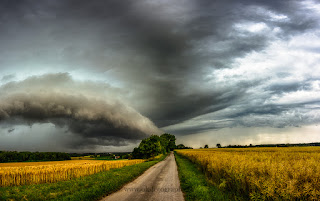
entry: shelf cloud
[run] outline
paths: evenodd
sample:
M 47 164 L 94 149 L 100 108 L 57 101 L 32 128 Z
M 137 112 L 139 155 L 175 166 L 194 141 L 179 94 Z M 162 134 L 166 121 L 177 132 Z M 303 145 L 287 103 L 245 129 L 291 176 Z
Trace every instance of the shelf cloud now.
M 49 133 L 54 132 L 53 124 L 58 133 L 67 132 L 69 137 L 62 146 L 73 146 L 89 144 L 109 147 L 114 146 L 129 150 L 136 140 L 153 133 L 168 132 L 175 134 L 181 139 L 191 136 L 213 135 L 218 132 L 224 140 L 231 141 L 239 136 L 236 131 L 228 137 L 222 137 L 224 129 L 248 130 L 247 138 L 254 140 L 261 134 L 259 129 L 275 131 L 279 128 L 284 134 L 299 133 L 291 129 L 318 125 L 319 120 L 320 90 L 319 52 L 320 48 L 320 8 L 317 2 L 313 0 L 264 1 L 248 0 L 244 1 L 234 0 L 222 1 L 200 0 L 196 1 L 190 0 L 169 1 L 147 0 L 136 1 L 126 0 L 89 1 L 83 0 L 65 0 L 33 2 L 28 0 L 4 1 L 0 3 L 0 23 L 4 30 L 0 34 L 0 83 L 1 123 L 0 138 L 8 140 L 23 133 L 38 133 L 35 129 L 26 131 L 16 125 L 33 125 L 37 129 L 44 130 L 38 123 L 47 128 Z M 247 141 L 239 139 L 239 144 Z M 318 140 L 310 137 L 309 141 Z
M 147 118 L 143 116 L 131 107 L 128 106 L 113 97 L 114 94 L 110 93 L 110 98 L 102 99 L 101 98 L 87 95 L 84 90 L 77 89 L 72 92 L 72 85 L 86 87 L 93 89 L 89 84 L 75 82 L 68 74 L 51 74 L 38 77 L 35 76 L 19 82 L 11 82 L 0 87 L 0 93 L 3 94 L 0 99 L 0 122 L 11 125 L 32 125 L 36 123 L 51 123 L 58 127 L 67 129 L 66 131 L 83 138 L 82 144 L 73 143 L 72 146 L 80 147 L 92 144 L 89 143 L 100 141 L 98 145 L 108 145 L 110 141 L 114 145 L 120 145 L 126 142 L 133 142 L 144 138 L 152 134 L 159 134 L 160 130 Z M 65 88 L 61 87 L 67 83 L 72 84 Z M 15 130 L 10 128 L 7 132 L 11 133 Z

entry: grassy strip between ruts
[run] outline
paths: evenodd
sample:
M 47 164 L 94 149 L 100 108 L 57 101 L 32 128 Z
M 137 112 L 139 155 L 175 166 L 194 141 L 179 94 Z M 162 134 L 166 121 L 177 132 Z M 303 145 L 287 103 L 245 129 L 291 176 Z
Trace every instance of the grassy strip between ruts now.
M 175 156 L 178 168 L 180 182 L 182 191 L 184 192 L 184 196 L 186 201 L 208 201 L 217 200 L 217 201 L 221 200 L 225 201 L 226 200 L 230 200 L 230 196 L 218 190 L 218 189 L 208 182 L 204 173 L 203 173 L 198 169 L 196 164 L 192 163 L 191 161 L 175 152 Z
M 163 156 L 155 160 L 149 161 L 142 163 L 134 165 L 111 170 L 67 181 L 63 181 L 55 183 L 40 184 L 34 185 L 30 185 L 11 187 L 0 187 L 0 200 L 62 200 L 83 200 L 87 201 L 92 200 L 97 200 L 120 189 L 124 185 L 129 182 L 133 180 L 147 170 L 147 169 L 165 158 L 167 156 Z

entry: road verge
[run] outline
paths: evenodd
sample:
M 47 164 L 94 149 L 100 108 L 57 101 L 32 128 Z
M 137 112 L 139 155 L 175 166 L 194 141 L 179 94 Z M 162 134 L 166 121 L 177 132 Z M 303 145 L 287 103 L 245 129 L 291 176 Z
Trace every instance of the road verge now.
M 220 201 L 218 200 L 224 201 L 229 200 L 229 196 L 220 191 L 215 187 L 207 180 L 205 175 L 198 169 L 196 164 L 194 164 L 186 158 L 174 152 L 178 168 L 178 172 L 180 181 L 181 188 L 184 194 L 185 201 L 192 201 L 196 200 L 207 201 L 213 201 L 211 200 Z

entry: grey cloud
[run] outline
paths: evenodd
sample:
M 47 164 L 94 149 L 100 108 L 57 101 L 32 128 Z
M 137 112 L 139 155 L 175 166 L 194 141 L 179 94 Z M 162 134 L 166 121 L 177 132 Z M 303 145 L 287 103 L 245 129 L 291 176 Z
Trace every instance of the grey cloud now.
M 268 119 L 299 106 L 293 104 L 287 108 L 281 105 L 263 105 L 264 101 L 269 99 L 272 95 L 280 95 L 284 93 L 310 89 L 309 83 L 291 82 L 293 83 L 269 82 L 270 76 L 245 79 L 246 74 L 241 75 L 245 81 L 239 82 L 226 78 L 224 83 L 215 82 L 217 69 L 231 69 L 237 67 L 236 60 L 255 52 L 262 52 L 275 40 L 289 40 L 296 35 L 318 29 L 318 17 L 301 5 L 301 1 L 296 0 L 284 1 L 235 1 L 211 1 L 207 0 L 191 1 L 118 1 L 114 0 L 106 1 L 46 1 L 34 3 L 30 1 L 4 1 L 1 5 L 0 19 L 5 31 L 1 32 L 0 39 L 2 46 L 0 53 L 4 59 L 0 60 L 0 65 L 17 72 L 22 69 L 31 69 L 35 72 L 43 71 L 73 72 L 77 70 L 88 72 L 87 79 L 96 79 L 90 75 L 108 75 L 119 82 L 121 87 L 114 88 L 112 84 L 74 81 L 66 74 L 30 78 L 22 82 L 9 83 L 1 88 L 1 92 L 13 100 L 20 98 L 28 102 L 31 95 L 40 96 L 35 90 L 41 90 L 42 86 L 51 88 L 52 94 L 60 98 L 66 97 L 73 103 L 76 99 L 84 101 L 91 111 L 91 101 L 109 110 L 110 103 L 96 102 L 95 96 L 115 103 L 122 99 L 123 104 L 118 107 L 129 105 L 144 116 L 148 117 L 159 127 L 166 127 L 184 122 L 202 116 L 214 114 L 223 120 L 219 124 L 211 122 L 194 126 L 188 131 L 171 129 L 172 132 L 191 133 L 212 128 L 216 129 L 236 125 L 248 125 L 241 118 L 261 115 Z M 80 124 L 75 117 L 64 114 L 56 118 L 46 114 L 48 108 L 44 108 L 43 116 L 33 118 L 68 127 L 70 132 L 81 133 L 82 138 L 87 139 L 89 133 L 103 141 L 101 133 L 112 130 L 123 138 L 131 138 L 124 132 L 134 133 L 138 129 L 130 124 L 114 130 L 115 125 L 105 125 L 100 123 L 111 119 L 97 119 Z M 249 32 L 245 23 L 264 23 L 268 28 L 260 32 Z M 272 19 L 272 14 L 288 16 L 285 20 Z M 290 77 L 290 72 L 277 72 L 281 78 Z M 49 94 L 43 93 L 40 105 L 50 98 Z M 236 24 L 244 24 L 244 30 L 236 29 Z M 235 112 L 226 112 L 226 110 L 235 108 Z M 22 115 L 29 116 L 26 110 Z M 257 124 L 264 124 L 261 119 Z M 277 27 L 280 32 L 274 32 Z M 16 87 L 24 84 L 23 88 Z M 276 124 L 268 122 L 272 126 Z
M 293 83 L 281 83 L 275 84 L 268 86 L 267 90 L 273 91 L 273 93 L 291 92 L 294 91 L 302 90 L 306 90 L 310 89 L 310 85 L 306 83 L 299 83 L 295 82 Z
M 57 151 L 90 153 L 95 152 L 104 152 L 131 151 L 133 148 L 141 140 L 131 140 L 133 141 L 123 140 L 122 141 L 111 137 L 105 137 L 105 139 L 89 138 L 84 137 L 80 135 L 69 132 L 65 128 L 57 127 L 50 123 L 34 123 L 31 127 L 22 125 L 15 125 L 15 130 L 8 134 L 6 129 L 2 129 L 0 125 L 0 145 L 2 150 L 23 151 Z
M 100 97 L 94 97 L 81 92 L 79 89 L 73 93 L 68 93 L 70 87 L 62 88 L 69 83 L 77 83 L 65 74 L 51 74 L 38 77 L 35 76 L 24 81 L 8 83 L 0 88 L 0 93 L 4 94 L 0 99 L 0 121 L 4 124 L 19 124 L 32 125 L 36 123 L 50 123 L 62 128 L 66 128 L 68 132 L 72 133 L 80 137 L 81 141 L 76 140 L 71 143 L 75 147 L 79 147 L 83 144 L 89 145 L 91 144 L 108 146 L 113 145 L 120 146 L 146 137 L 147 136 L 161 132 L 149 119 L 140 114 L 132 108 L 120 102 L 115 98 L 111 97 L 106 99 L 102 99 L 103 95 Z M 110 92 L 110 96 L 115 95 Z M 80 86 L 85 84 L 79 83 Z M 90 84 L 86 85 L 90 88 Z
M 10 81 L 16 76 L 13 74 L 9 74 L 11 75 L 6 75 L 2 77 L 1 81 L 4 82 Z
M 8 130 L 8 133 L 10 133 L 14 131 L 16 129 L 12 128 Z
M 93 68 L 100 69 L 104 71 L 115 66 L 120 68 L 119 78 L 128 82 L 128 87 L 132 86 L 141 89 L 141 85 L 150 85 L 142 96 L 147 97 L 149 92 L 158 90 L 161 95 L 166 96 L 173 94 L 180 94 L 180 88 L 161 90 L 162 86 L 170 83 L 177 86 L 188 84 L 188 79 L 199 79 L 202 75 L 195 77 L 195 71 L 202 73 L 204 66 L 227 67 L 232 58 L 242 55 L 253 50 L 261 49 L 265 44 L 265 39 L 249 37 L 244 40 L 239 41 L 237 36 L 228 37 L 224 34 L 238 17 L 237 8 L 225 3 L 219 2 L 201 1 L 194 4 L 188 13 L 190 20 L 179 23 L 172 19 L 151 17 L 143 11 L 149 11 L 150 7 L 139 3 L 140 9 L 135 8 L 136 4 L 129 1 L 89 2 L 85 1 L 71 1 L 52 3 L 46 1 L 42 4 L 32 5 L 20 3 L 14 6 L 19 8 L 20 16 L 29 13 L 40 16 L 31 20 L 35 26 L 39 26 L 36 40 L 38 44 L 23 44 L 27 41 L 33 41 L 34 34 L 32 29 L 29 34 L 24 33 L 24 40 L 16 44 L 7 44 L 11 47 L 15 46 L 24 48 L 29 47 L 40 52 L 41 58 L 36 58 L 44 63 L 56 63 L 52 59 L 60 58 L 62 62 L 72 62 L 80 67 L 86 64 Z M 204 40 L 209 36 L 217 38 L 213 41 L 228 41 L 227 51 L 221 53 L 213 52 L 202 52 L 192 51 L 198 48 L 193 41 Z M 49 31 L 43 31 L 44 23 L 50 23 Z M 116 57 L 109 58 L 107 49 L 112 49 L 112 55 L 116 54 Z M 153 82 L 159 76 L 166 76 L 165 80 Z M 230 17 L 225 19 L 225 12 L 231 12 Z M 146 59 L 139 59 L 139 54 L 145 55 Z M 28 60 L 39 55 L 29 55 Z M 43 47 L 52 46 L 47 52 Z M 189 5 L 177 4 L 177 8 Z M 141 71 L 149 76 L 141 77 Z M 151 99 L 149 105 L 157 104 Z M 117 59 L 117 55 L 124 54 L 125 55 Z M 90 46 L 86 45 L 86 41 L 90 41 Z M 61 58 L 60 53 L 59 49 L 63 49 Z M 167 4 L 164 10 L 171 6 Z M 40 14 L 40 10 L 47 15 Z M 130 52 L 132 48 L 136 53 Z M 153 112 L 146 111 L 148 115 Z M 46 18 L 53 15 L 53 18 Z M 193 67 L 197 65 L 197 70 Z M 129 58 L 138 58 L 133 60 Z M 123 57 L 127 54 L 127 58 Z M 179 95 L 176 99 L 180 99 Z
M 222 110 L 216 113 L 208 114 L 203 117 L 198 117 L 176 125 L 166 127 L 162 128 L 169 132 L 174 132 L 179 135 L 187 135 L 209 131 L 216 131 L 225 128 L 240 128 L 238 127 L 255 128 L 267 127 L 274 128 L 297 127 L 306 125 L 310 125 L 317 124 L 320 120 L 319 112 L 319 108 L 309 108 L 307 109 L 301 106 L 293 106 L 293 105 L 285 107 L 278 106 L 260 107 L 256 105 L 251 105 L 252 108 L 241 108 L 243 110 L 230 112 Z

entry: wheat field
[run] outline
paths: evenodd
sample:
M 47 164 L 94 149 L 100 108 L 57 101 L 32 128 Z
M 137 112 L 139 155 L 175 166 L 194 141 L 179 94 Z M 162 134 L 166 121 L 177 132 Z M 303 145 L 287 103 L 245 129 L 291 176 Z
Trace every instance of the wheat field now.
M 320 148 L 316 147 L 286 147 L 280 148 L 276 147 L 274 148 L 233 148 L 211 149 L 185 150 L 176 150 L 177 153 L 188 158 L 194 163 L 198 164 L 205 173 L 211 182 L 221 190 L 228 192 L 232 192 L 237 195 L 249 200 L 320 200 Z
M 41 162 L 28 162 L 6 163 L 0 163 L 0 186 L 11 186 L 24 185 L 46 183 L 50 183 L 72 179 L 97 173 L 102 171 L 106 171 L 112 169 L 137 164 L 146 161 L 138 159 L 139 160 L 122 160 L 112 161 L 90 160 L 77 160 L 63 161 Z

